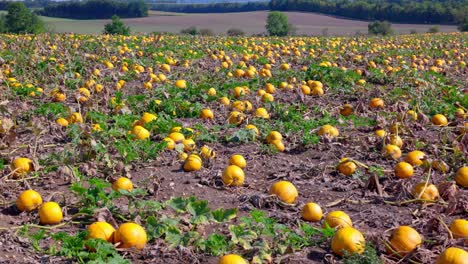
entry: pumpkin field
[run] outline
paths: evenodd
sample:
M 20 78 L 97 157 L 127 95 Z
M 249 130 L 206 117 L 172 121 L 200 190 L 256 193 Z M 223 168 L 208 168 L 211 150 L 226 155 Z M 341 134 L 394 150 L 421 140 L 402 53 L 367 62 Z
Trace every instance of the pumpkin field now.
M 153 34 L 126 36 L 62 34 L 21 35 L 0 35 L 0 263 L 211 263 L 215 264 L 272 263 L 409 263 L 467 264 L 468 257 L 468 33 L 441 33 L 374 37 L 212 37 Z

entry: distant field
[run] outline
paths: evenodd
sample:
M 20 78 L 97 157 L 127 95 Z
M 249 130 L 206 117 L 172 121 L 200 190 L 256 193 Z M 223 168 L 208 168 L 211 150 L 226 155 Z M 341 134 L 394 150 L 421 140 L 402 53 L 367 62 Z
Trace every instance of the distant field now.
M 239 28 L 248 34 L 252 34 L 265 32 L 265 23 L 268 12 L 263 11 L 236 13 L 210 14 L 187 14 L 163 12 L 151 11 L 150 16 L 143 18 L 124 19 L 125 23 L 130 26 L 133 32 L 142 32 L 147 33 L 157 31 L 161 31 L 177 33 L 182 29 L 192 26 L 210 29 L 217 33 L 224 33 L 230 28 Z M 352 35 L 358 32 L 367 33 L 367 21 L 352 20 L 339 18 L 313 13 L 291 12 L 286 12 L 289 18 L 290 23 L 297 27 L 297 34 L 320 35 L 326 27 L 329 35 Z M 72 32 L 85 34 L 96 33 L 100 33 L 105 25 L 110 20 L 78 20 L 44 17 L 42 17 L 46 22 L 49 28 L 57 32 Z M 426 32 L 432 25 L 408 24 L 393 24 L 393 27 L 397 33 L 408 33 L 412 30 L 419 32 Z M 456 26 L 439 25 L 440 32 L 446 32 L 457 31 Z

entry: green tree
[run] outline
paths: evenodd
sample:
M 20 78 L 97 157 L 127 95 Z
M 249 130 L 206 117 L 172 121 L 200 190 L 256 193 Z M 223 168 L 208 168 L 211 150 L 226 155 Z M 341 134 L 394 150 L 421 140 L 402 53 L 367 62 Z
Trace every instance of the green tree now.
M 266 28 L 270 36 L 285 36 L 289 34 L 287 33 L 290 33 L 292 27 L 291 26 L 288 22 L 288 17 L 283 13 L 276 11 L 268 13 Z
M 30 11 L 23 3 L 19 2 L 11 2 L 8 6 L 6 15 L 4 21 L 5 28 L 7 32 L 14 33 L 40 33 L 44 31 L 44 23 L 40 20 L 38 16 Z
M 368 30 L 369 34 L 378 35 L 389 35 L 393 34 L 393 31 L 389 22 L 385 21 L 377 21 L 368 24 Z
M 103 31 L 104 34 L 121 35 L 129 35 L 130 33 L 130 28 L 124 24 L 122 20 L 116 15 L 113 15 L 112 18 L 112 22 L 105 25 L 104 32 Z

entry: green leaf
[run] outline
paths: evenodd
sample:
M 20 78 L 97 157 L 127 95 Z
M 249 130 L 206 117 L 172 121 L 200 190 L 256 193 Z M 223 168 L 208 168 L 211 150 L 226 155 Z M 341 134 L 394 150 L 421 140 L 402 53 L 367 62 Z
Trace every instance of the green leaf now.
M 182 213 L 187 211 L 187 205 L 191 202 L 193 202 L 197 200 L 196 197 L 182 198 L 184 197 L 177 197 L 171 199 L 166 202 L 167 205 L 175 210 L 179 213 Z
M 190 202 L 187 206 L 186 208 L 188 212 L 192 215 L 191 222 L 195 224 L 199 224 L 206 223 L 208 220 L 210 209 L 208 206 L 208 201 L 204 200 L 200 200 L 198 201 Z
M 237 214 L 237 208 L 227 209 L 220 208 L 211 212 L 212 215 L 214 220 L 219 223 L 226 222 L 231 220 L 235 218 Z
M 224 236 L 220 234 L 210 234 L 203 242 L 203 247 L 204 251 L 208 252 L 212 255 L 217 256 L 223 255 L 224 253 L 228 252 L 229 248 L 229 244 L 225 236 Z
M 178 246 L 181 244 L 182 238 L 183 236 L 181 232 L 178 228 L 174 226 L 169 226 L 165 233 L 165 240 L 169 245 L 170 248 L 173 248 Z

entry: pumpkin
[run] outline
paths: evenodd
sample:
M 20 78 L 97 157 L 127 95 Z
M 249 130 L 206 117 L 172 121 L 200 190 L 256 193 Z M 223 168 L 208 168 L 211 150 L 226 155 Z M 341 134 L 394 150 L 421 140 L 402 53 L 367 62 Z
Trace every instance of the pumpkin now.
M 348 158 L 342 158 L 337 168 L 339 171 L 341 173 L 347 176 L 348 176 L 352 175 L 355 171 L 357 167 L 355 163 L 353 161 L 346 159 Z
M 413 166 L 410 164 L 406 162 L 400 162 L 395 166 L 394 170 L 395 172 L 395 176 L 401 179 L 404 178 L 408 178 L 412 176 L 413 176 L 414 172 Z
M 330 227 L 335 228 L 352 227 L 353 225 L 351 218 L 344 212 L 342 211 L 333 211 L 326 215 L 324 224 L 328 224 Z
M 423 164 L 423 160 L 425 157 L 426 156 L 424 152 L 417 150 L 409 152 L 405 158 L 405 161 L 414 166 L 419 166 Z
M 285 181 L 280 181 L 273 184 L 270 189 L 270 194 L 278 196 L 279 199 L 286 203 L 293 204 L 296 199 L 298 195 L 298 192 L 296 188 L 291 182 Z
M 417 198 L 429 201 L 433 201 L 439 198 L 439 192 L 436 186 L 432 184 L 428 184 L 427 187 L 425 182 L 422 182 L 417 184 L 413 187 L 411 192 L 414 197 Z
M 192 171 L 196 171 L 200 170 L 202 166 L 202 162 L 201 158 L 197 155 L 196 154 L 192 154 L 188 156 L 188 157 L 185 161 L 184 166 L 183 164 L 183 169 L 188 172 Z
M 390 238 L 390 244 L 391 248 L 388 248 L 388 252 L 390 253 L 397 252 L 401 257 L 412 251 L 422 243 L 422 239 L 420 235 L 416 230 L 409 226 L 401 226 L 395 229 L 394 229 Z
M 310 202 L 311 203 L 308 203 L 303 206 L 301 214 L 302 214 L 302 218 L 307 221 L 316 222 L 320 221 L 321 220 L 323 215 L 321 207 L 318 204 Z
M 462 249 L 453 247 L 449 247 L 445 251 L 441 253 L 437 259 L 435 264 L 467 264 L 468 262 L 468 252 Z
M 464 238 L 468 239 L 468 221 L 463 219 L 456 219 L 451 223 L 450 228 L 449 228 L 453 235 L 453 236 L 455 239 L 460 238 Z
M 459 168 L 454 179 L 455 179 L 456 183 L 464 188 L 468 188 L 468 166 L 464 166 L 464 167 Z
M 222 180 L 225 185 L 234 186 L 241 186 L 244 182 L 244 178 L 245 176 L 243 170 L 239 166 L 233 165 L 229 165 L 224 171 L 222 175 Z
M 351 254 L 354 253 L 360 253 L 364 252 L 365 246 L 365 241 L 364 237 L 360 231 L 351 227 L 345 227 L 338 230 L 335 234 L 332 239 L 331 246 L 333 252 L 338 255 L 343 256 L 346 252 Z

